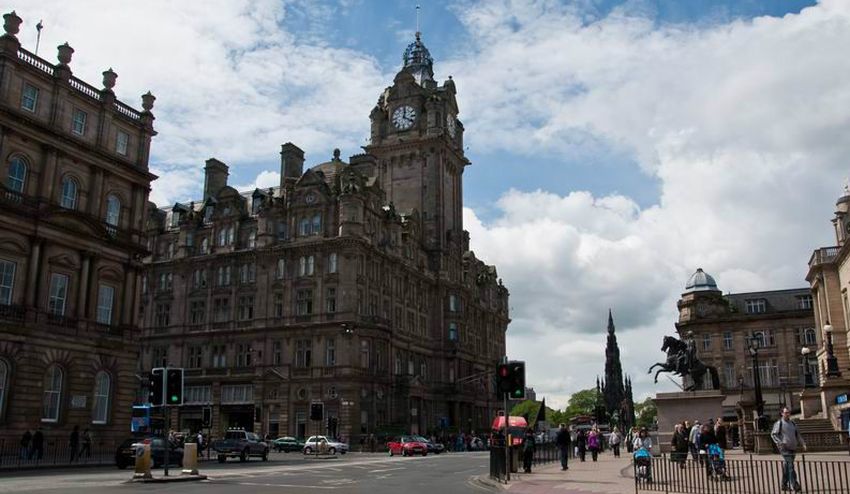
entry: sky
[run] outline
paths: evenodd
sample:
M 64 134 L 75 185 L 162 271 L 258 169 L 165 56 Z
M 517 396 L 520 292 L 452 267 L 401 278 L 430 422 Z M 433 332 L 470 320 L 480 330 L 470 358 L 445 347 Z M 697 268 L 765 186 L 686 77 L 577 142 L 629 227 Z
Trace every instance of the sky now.
M 606 315 L 613 309 L 625 372 L 633 377 L 636 399 L 675 389 L 668 381 L 653 384 L 645 369 L 664 357 L 659 348 L 664 334 L 674 334 L 678 300 L 690 275 L 699 267 L 713 275 L 724 293 L 802 287 L 811 250 L 833 244 L 830 219 L 849 174 L 845 157 L 850 156 L 850 43 L 850 2 L 773 0 L 575 0 L 422 1 L 421 34 L 434 59 L 436 79 L 454 78 L 471 166 L 464 173 L 464 223 L 478 257 L 496 266 L 511 294 L 511 318 L 507 339 L 509 357 L 528 361 L 528 383 L 551 404 L 563 407 L 571 393 L 595 385 L 595 375 L 603 373 Z M 151 167 L 161 178 L 153 184 L 151 199 L 161 206 L 200 196 L 203 161 L 213 156 L 231 165 L 230 184 L 246 188 L 278 183 L 279 145 L 290 140 L 306 150 L 308 165 L 328 160 L 337 146 L 345 157 L 359 152 L 369 133 L 369 111 L 401 66 L 401 54 L 416 30 L 415 1 L 319 0 L 101 1 L 29 0 L 13 6 L 24 21 L 19 39 L 30 51 L 36 46 L 35 22 L 44 19 L 39 55 L 55 61 L 55 46 L 67 41 L 76 49 L 71 67 L 76 75 L 98 86 L 101 72 L 111 66 L 119 75 L 115 93 L 123 100 L 139 108 L 139 96 L 150 89 L 157 97 Z

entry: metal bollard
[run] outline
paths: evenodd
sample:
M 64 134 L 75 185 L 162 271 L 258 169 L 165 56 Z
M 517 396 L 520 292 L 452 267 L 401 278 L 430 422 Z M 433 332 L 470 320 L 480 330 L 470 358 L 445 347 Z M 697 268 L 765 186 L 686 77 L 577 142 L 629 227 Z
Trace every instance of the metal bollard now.
M 133 479 L 152 479 L 151 470 L 151 453 L 150 444 L 136 444 L 135 453 L 136 460 L 135 461 L 135 470 Z
M 199 475 L 198 467 L 197 448 L 197 443 L 185 443 L 184 447 L 183 464 L 182 475 Z

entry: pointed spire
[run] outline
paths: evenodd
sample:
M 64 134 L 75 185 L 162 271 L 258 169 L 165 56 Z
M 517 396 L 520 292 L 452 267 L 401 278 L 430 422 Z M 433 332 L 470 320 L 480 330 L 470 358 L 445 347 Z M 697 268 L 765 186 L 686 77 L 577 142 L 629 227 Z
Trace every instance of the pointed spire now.
M 607 328 L 609 334 L 613 334 L 615 332 L 615 328 L 613 320 L 612 311 L 609 307 L 608 324 Z

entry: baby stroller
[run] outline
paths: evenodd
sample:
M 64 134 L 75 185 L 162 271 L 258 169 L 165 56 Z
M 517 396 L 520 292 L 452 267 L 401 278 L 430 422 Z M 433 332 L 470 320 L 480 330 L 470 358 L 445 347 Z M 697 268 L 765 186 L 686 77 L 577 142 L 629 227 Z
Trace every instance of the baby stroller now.
M 635 475 L 636 481 L 641 481 L 652 482 L 651 471 L 651 466 L 652 456 L 645 448 L 641 448 L 634 452 Z
M 725 455 L 722 449 L 716 444 L 710 444 L 707 449 L 708 463 L 708 467 L 710 477 L 715 480 L 729 480 L 730 478 L 726 472 Z

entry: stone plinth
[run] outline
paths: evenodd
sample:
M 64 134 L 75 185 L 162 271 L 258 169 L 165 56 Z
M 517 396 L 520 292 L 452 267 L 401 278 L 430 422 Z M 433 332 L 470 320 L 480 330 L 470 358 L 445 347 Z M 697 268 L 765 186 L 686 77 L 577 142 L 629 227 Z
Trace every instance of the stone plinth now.
M 800 400 L 801 418 L 806 419 L 820 417 L 822 410 L 822 398 L 819 388 L 805 388 L 800 394 Z
M 693 424 L 696 419 L 703 423 L 710 419 L 721 417 L 723 413 L 722 403 L 725 397 L 718 389 L 705 391 L 658 393 L 654 399 L 657 409 L 658 435 L 658 443 L 660 447 L 660 452 L 665 453 L 670 452 L 672 436 L 675 424 L 686 420 Z

